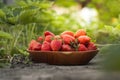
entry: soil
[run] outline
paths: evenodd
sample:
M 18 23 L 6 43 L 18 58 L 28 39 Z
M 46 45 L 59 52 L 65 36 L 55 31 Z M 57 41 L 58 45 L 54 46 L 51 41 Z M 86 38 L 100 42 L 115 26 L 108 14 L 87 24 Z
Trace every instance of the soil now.
M 103 71 L 102 67 L 98 64 L 101 64 L 102 59 L 103 55 L 99 55 L 99 53 L 88 65 L 84 65 L 70 66 L 64 66 L 50 65 L 42 63 L 36 64 L 35 63 L 30 65 L 22 66 L 24 65 L 17 65 L 13 68 L 1 68 L 0 71 L 0 80 L 120 80 L 120 77 L 110 73 Z

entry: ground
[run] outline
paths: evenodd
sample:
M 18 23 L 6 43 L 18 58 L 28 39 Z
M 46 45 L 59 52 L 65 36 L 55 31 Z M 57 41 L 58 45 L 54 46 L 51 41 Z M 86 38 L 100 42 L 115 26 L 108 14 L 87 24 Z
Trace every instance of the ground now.
M 71 66 L 64 66 L 50 65 L 41 63 L 39 64 L 33 64 L 30 66 L 26 66 L 21 68 L 20 66 L 16 66 L 15 68 L 6 68 L 0 69 L 0 80 L 120 80 L 120 78 L 119 77 L 115 75 L 115 76 L 108 73 L 102 70 L 102 67 L 98 64 L 100 64 L 102 60 L 102 56 L 104 56 L 99 54 L 87 65 L 83 65 Z

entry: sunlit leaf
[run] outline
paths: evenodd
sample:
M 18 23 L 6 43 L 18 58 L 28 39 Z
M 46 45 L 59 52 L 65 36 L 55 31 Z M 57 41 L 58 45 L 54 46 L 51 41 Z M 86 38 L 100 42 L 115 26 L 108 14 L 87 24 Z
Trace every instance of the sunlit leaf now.
M 0 38 L 7 39 L 12 39 L 13 38 L 12 35 L 11 35 L 8 33 L 1 31 L 0 32 Z

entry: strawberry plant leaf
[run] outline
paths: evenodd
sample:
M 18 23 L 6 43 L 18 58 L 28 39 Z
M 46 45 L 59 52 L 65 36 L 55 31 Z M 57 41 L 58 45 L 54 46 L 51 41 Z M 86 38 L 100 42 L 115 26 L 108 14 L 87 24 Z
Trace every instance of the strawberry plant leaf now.
M 7 39 L 12 39 L 13 38 L 12 35 L 11 35 L 8 33 L 1 31 L 0 32 L 0 38 Z

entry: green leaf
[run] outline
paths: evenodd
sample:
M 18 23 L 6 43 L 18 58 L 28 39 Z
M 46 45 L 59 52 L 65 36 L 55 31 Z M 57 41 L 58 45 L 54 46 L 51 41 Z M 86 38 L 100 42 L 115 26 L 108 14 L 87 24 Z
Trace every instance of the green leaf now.
M 5 48 L 0 48 L 0 59 L 4 57 L 5 56 L 6 56 L 5 52 Z
M 7 22 L 14 25 L 16 22 L 16 17 L 9 17 L 8 19 L 7 17 Z
M 8 33 L 1 31 L 0 32 L 0 38 L 7 39 L 12 39 L 13 38 L 12 35 L 11 35 Z
M 76 0 L 68 0 L 70 1 L 64 0 L 55 0 L 55 3 L 58 5 L 66 7 L 70 7 L 70 6 L 78 4 L 74 1 Z
M 23 49 L 17 47 L 13 47 L 10 53 L 11 53 L 12 57 L 14 54 L 21 54 L 27 56 L 29 55 L 27 51 Z
M 1 8 L 0 10 L 0 18 L 4 19 L 6 15 L 5 14 Z
M 21 7 L 17 7 L 13 9 L 13 15 L 15 16 L 19 15 L 22 10 L 22 8 Z
M 18 17 L 18 22 L 22 24 L 34 23 L 35 19 L 35 17 L 34 17 L 36 13 L 36 10 L 26 10 L 22 12 L 21 13 Z
M 120 31 L 120 24 L 115 27 L 115 28 L 119 29 Z
M 106 69 L 104 70 L 108 70 L 112 71 L 110 70 L 114 71 L 112 70 L 119 71 L 120 71 L 120 61 L 119 63 L 120 59 L 120 44 L 112 44 L 114 45 L 109 45 L 102 48 L 100 52 L 100 53 L 104 53 L 105 55 L 104 54 L 103 67 Z
M 17 5 L 22 6 L 27 6 L 27 3 L 26 2 L 21 0 L 22 1 L 18 1 L 16 0 Z
M 113 26 L 111 26 L 105 25 L 105 29 L 108 31 L 112 31 L 113 30 Z

